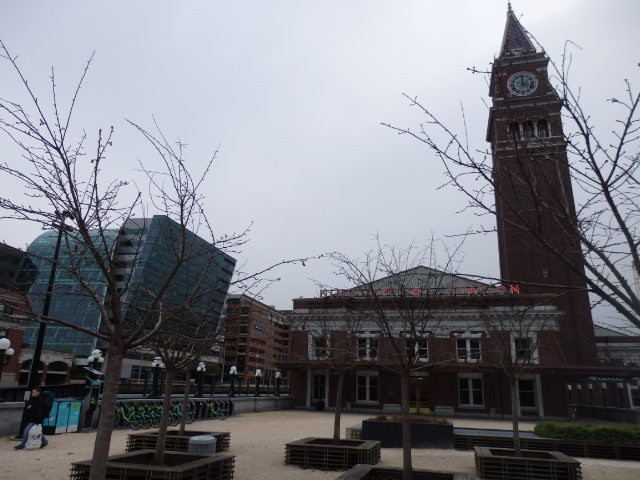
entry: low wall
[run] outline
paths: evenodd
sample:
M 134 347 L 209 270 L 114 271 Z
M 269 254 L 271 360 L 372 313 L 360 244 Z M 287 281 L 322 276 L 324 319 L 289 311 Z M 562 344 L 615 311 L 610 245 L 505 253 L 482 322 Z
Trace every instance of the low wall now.
M 4 436 L 13 434 L 14 435 L 18 433 L 22 416 L 23 409 L 25 404 L 22 400 L 21 402 L 6 402 L 0 403 L 0 436 Z
M 234 414 L 250 412 L 256 412 L 280 410 L 292 409 L 294 405 L 294 397 L 286 396 L 281 396 L 237 397 L 215 397 L 214 400 L 233 400 Z M 24 402 L 4 402 L 0 404 L 0 436 L 4 436 L 18 433 L 24 405 Z M 129 400 L 134 401 L 137 399 L 131 398 Z M 84 412 L 81 412 L 82 419 Z M 204 399 L 209 400 L 209 398 Z
M 273 396 L 261 396 L 259 397 L 225 397 L 224 400 L 231 400 L 233 403 L 233 414 L 251 412 L 255 412 L 281 410 L 294 409 L 294 397 L 286 396 L 281 396 L 277 397 Z

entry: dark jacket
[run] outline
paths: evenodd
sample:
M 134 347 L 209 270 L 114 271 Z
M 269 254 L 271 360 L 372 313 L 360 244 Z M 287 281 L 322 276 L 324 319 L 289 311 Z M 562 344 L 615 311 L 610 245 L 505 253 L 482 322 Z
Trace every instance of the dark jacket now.
M 36 398 L 32 398 L 27 402 L 25 406 L 27 413 L 27 422 L 30 423 L 41 424 L 44 419 L 48 417 L 48 413 L 47 412 L 48 408 L 44 400 L 39 396 Z

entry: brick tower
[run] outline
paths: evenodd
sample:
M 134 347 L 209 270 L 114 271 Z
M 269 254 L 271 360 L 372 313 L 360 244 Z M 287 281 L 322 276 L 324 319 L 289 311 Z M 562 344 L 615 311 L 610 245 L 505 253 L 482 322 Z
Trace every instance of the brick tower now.
M 498 238 L 501 278 L 506 281 L 520 283 L 523 293 L 551 293 L 557 295 L 553 302 L 565 315 L 560 319 L 559 342 L 567 365 L 595 364 L 596 360 L 592 317 L 585 282 L 581 275 L 584 270 L 584 259 L 574 227 L 576 214 L 561 116 L 562 101 L 550 84 L 547 71 L 548 59 L 544 52 L 538 52 L 509 6 L 500 54 L 494 61 L 491 74 L 490 93 L 493 102 L 489 117 L 487 139 L 491 144 L 495 190 Z

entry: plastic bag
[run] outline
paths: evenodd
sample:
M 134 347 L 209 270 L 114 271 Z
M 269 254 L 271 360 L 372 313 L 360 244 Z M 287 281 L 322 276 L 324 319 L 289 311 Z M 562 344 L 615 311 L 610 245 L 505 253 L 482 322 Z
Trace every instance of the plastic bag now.
M 41 424 L 34 424 L 29 431 L 28 438 L 25 448 L 29 449 L 33 449 L 40 448 L 41 444 L 42 428 Z

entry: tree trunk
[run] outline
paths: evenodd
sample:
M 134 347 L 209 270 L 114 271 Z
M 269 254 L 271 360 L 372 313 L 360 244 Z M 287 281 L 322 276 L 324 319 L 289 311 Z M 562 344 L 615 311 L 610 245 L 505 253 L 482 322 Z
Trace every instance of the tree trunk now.
M 411 445 L 410 415 L 409 413 L 410 405 L 409 378 L 408 374 L 404 373 L 400 377 L 401 397 L 401 415 L 402 421 L 403 455 L 403 480 L 412 480 L 413 476 L 412 477 L 413 470 L 412 466 Z
M 510 379 L 511 406 L 512 414 L 512 427 L 513 431 L 514 453 L 517 456 L 521 456 L 521 449 L 519 433 L 519 409 L 518 386 L 518 375 L 513 375 Z
M 157 443 L 153 464 L 156 465 L 163 465 L 165 458 L 165 450 L 166 434 L 169 422 L 169 416 L 171 405 L 171 396 L 173 384 L 175 376 L 175 371 L 172 369 L 167 369 L 166 374 L 165 389 L 163 399 L 163 407 L 160 425 L 159 424 Z
M 344 378 L 344 372 L 338 372 L 338 380 L 336 390 L 336 394 L 335 411 L 334 418 L 333 441 L 334 444 L 339 445 L 340 441 L 340 428 L 342 409 L 343 394 Z
M 106 475 L 106 470 L 109 453 L 112 434 L 120 376 L 124 357 L 124 353 L 119 346 L 110 346 L 108 350 L 107 359 L 107 363 L 104 374 L 105 376 L 101 405 L 101 410 L 98 425 L 89 477 L 90 480 L 103 480 Z
M 184 394 L 181 404 L 181 412 L 182 412 L 179 430 L 179 435 L 184 435 L 186 427 L 186 413 L 188 410 L 189 398 L 191 378 L 191 368 L 186 368 L 186 380 Z

